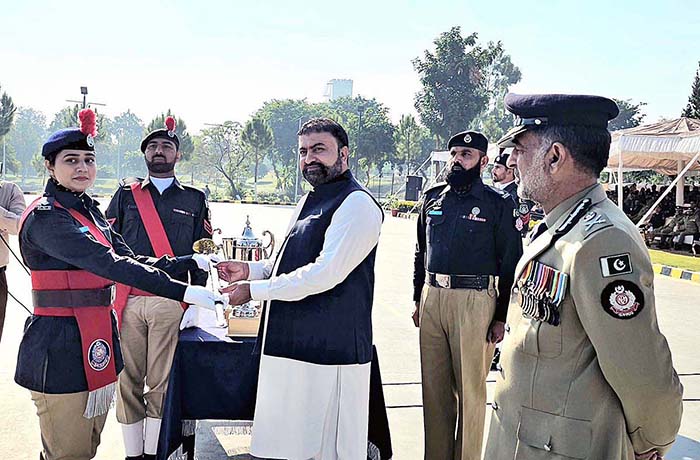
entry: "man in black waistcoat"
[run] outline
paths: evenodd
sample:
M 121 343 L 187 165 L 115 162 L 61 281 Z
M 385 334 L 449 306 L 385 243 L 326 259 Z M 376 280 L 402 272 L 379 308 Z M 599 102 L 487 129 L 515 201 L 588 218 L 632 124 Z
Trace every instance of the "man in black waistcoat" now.
M 522 244 L 519 232 L 515 227 L 514 204 L 509 195 L 493 189 L 482 183 L 481 172 L 488 162 L 487 151 L 488 141 L 481 133 L 469 131 L 457 134 L 447 143 L 451 154 L 447 183 L 441 183 L 426 191 L 417 226 L 418 241 L 414 262 L 414 323 L 420 330 L 420 338 L 425 444 L 425 458 L 438 460 L 451 459 L 459 460 L 480 459 L 486 399 L 486 379 L 494 351 L 494 345 L 502 340 L 507 307 L 516 264 L 522 252 Z
M 373 299 L 375 254 L 383 217 L 383 211 L 366 189 L 357 183 L 348 168 L 348 135 L 340 125 L 329 119 L 320 118 L 307 121 L 299 131 L 300 166 L 304 177 L 313 188 L 297 205 L 284 244 L 274 262 L 225 262 L 218 265 L 220 277 L 234 283 L 222 291 L 229 293 L 231 305 L 238 305 L 252 299 L 266 302 L 261 363 L 251 448 L 251 455 L 264 458 L 309 459 L 365 459 L 367 455 L 370 367 L 372 356 L 371 308 Z

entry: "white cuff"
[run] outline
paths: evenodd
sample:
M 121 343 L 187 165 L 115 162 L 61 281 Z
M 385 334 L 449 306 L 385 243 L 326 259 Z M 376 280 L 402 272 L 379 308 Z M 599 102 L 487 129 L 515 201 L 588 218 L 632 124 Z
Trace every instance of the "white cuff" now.
M 260 261 L 258 262 L 247 262 L 249 270 L 249 274 L 247 280 L 262 280 L 266 278 L 265 273 L 265 269 L 266 261 Z
M 270 300 L 270 279 L 260 280 L 252 281 L 249 283 L 251 299 L 258 301 Z

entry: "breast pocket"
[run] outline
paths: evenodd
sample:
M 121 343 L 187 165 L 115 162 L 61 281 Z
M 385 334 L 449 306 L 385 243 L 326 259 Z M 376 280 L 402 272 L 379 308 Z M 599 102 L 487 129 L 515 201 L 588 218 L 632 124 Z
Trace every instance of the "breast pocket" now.
M 178 239 L 189 239 L 193 238 L 194 232 L 194 226 L 196 215 L 192 211 L 186 210 L 173 210 L 170 221 L 171 225 L 177 230 Z
M 438 243 L 445 239 L 445 235 L 442 234 L 445 232 L 445 224 L 446 218 L 443 214 L 437 215 L 432 215 L 428 214 L 426 222 L 427 236 L 427 241 L 431 243 Z

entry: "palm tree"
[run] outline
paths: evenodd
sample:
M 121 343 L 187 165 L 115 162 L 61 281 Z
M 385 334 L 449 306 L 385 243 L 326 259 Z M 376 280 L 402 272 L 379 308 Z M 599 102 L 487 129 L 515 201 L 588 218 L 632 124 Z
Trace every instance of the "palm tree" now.
M 253 156 L 254 168 L 254 199 L 257 200 L 257 190 L 258 170 L 259 164 L 264 158 L 267 151 L 272 147 L 274 142 L 273 133 L 268 124 L 261 117 L 254 117 L 246 123 L 241 136 L 241 140 Z

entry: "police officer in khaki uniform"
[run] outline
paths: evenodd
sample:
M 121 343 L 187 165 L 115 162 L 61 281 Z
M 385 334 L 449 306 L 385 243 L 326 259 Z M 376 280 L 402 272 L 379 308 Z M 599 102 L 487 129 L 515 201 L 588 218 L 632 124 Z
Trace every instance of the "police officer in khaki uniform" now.
M 507 109 L 519 117 L 518 125 L 499 141 L 500 146 L 515 146 L 510 163 L 517 166 L 521 180 L 519 187 L 520 196 L 541 203 L 546 215 L 543 223 L 536 227 L 516 270 L 494 400 L 485 458 L 502 460 L 555 459 L 569 458 L 619 460 L 658 459 L 669 449 L 678 432 L 682 411 L 682 387 L 673 366 L 669 347 L 657 324 L 652 268 L 647 250 L 634 224 L 608 198 L 597 180 L 608 159 L 610 139 L 606 123 L 620 112 L 612 100 L 595 96 L 508 94 L 505 100 Z
M 448 144 L 451 156 L 447 181 L 426 191 L 417 227 L 417 245 L 414 262 L 414 299 L 416 306 L 414 321 L 420 328 L 420 339 L 426 460 L 463 460 L 478 459 L 481 454 L 486 402 L 486 379 L 494 351 L 494 344 L 502 340 L 510 292 L 516 263 L 522 252 L 522 241 L 514 223 L 514 205 L 509 195 L 493 189 L 482 182 L 480 173 L 488 162 L 486 154 L 489 142 L 480 132 L 462 132 L 452 137 Z

